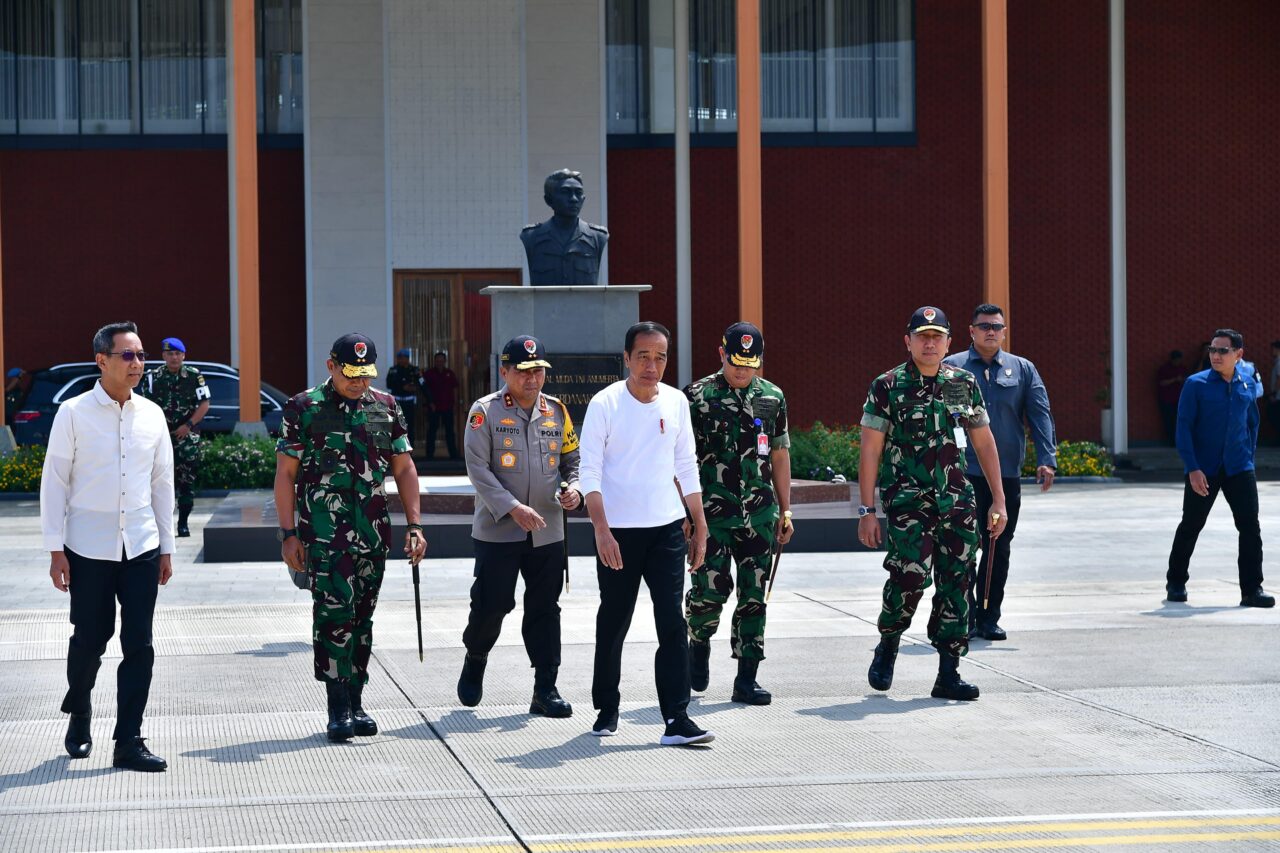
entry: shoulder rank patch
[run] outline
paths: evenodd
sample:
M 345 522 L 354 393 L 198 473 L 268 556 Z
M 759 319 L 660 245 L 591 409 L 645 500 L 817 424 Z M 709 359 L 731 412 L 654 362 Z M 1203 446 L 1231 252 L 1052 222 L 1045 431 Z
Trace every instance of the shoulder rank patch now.
M 477 430 L 485 423 L 485 416 L 483 412 L 477 411 L 472 414 L 469 419 L 469 428 L 473 430 Z
M 503 402 L 505 407 L 509 409 L 515 407 L 514 399 L 510 393 L 503 394 Z

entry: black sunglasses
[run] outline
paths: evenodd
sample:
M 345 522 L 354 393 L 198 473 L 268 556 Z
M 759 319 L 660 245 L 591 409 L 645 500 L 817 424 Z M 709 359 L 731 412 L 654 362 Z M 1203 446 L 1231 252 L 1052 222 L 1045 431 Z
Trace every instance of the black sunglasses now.
M 1225 355 L 1235 350 L 1233 347 L 1211 347 L 1208 348 L 1208 352 L 1212 354 Z
M 975 328 L 985 331 L 1000 331 L 1005 329 L 1006 325 L 1002 323 L 981 322 L 973 324 Z
M 138 351 L 126 350 L 118 352 L 107 352 L 106 355 L 118 355 L 126 362 L 131 362 L 135 360 L 145 362 L 149 355 L 144 351 Z

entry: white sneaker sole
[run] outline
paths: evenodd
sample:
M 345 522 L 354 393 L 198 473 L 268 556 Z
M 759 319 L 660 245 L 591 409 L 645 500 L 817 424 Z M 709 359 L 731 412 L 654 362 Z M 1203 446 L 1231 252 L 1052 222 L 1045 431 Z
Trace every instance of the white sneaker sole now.
M 614 736 L 618 733 L 614 730 L 606 729 L 601 729 L 599 730 L 591 730 L 590 735 L 598 737 L 609 737 Z
M 715 733 L 708 731 L 701 735 L 693 737 L 687 737 L 676 735 L 673 736 L 663 735 L 660 740 L 660 745 L 688 745 L 708 743 L 712 742 L 715 738 Z

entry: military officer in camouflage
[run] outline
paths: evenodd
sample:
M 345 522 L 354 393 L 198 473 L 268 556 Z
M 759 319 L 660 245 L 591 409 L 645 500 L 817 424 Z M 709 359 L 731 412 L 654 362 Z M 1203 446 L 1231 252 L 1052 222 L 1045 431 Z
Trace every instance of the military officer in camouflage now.
M 693 573 L 685 601 L 689 633 L 691 689 L 705 691 L 709 681 L 710 640 L 718 628 L 722 609 L 735 586 L 733 566 L 736 562 L 737 604 L 732 617 L 731 649 L 738 666 L 731 700 L 752 705 L 769 705 L 772 696 L 755 681 L 759 663 L 764 659 L 765 595 L 775 540 L 784 545 L 791 537 L 789 438 L 786 401 L 780 388 L 757 375 L 763 363 L 764 341 L 759 327 L 739 321 L 725 331 L 719 351 L 722 370 L 686 386 L 697 450 L 703 505 L 709 532 L 705 563 Z
M 165 363 L 148 371 L 139 387 L 140 393 L 162 407 L 169 428 L 174 455 L 174 475 L 176 499 L 179 515 L 177 537 L 190 537 L 188 522 L 194 501 L 194 489 L 201 452 L 198 426 L 209 410 L 212 394 L 198 368 L 184 364 L 186 353 L 185 344 L 179 338 L 169 337 L 162 341 L 162 355 Z
M 943 363 L 950 341 L 950 324 L 941 309 L 925 305 L 912 315 L 904 340 L 911 359 L 874 379 L 861 418 L 859 539 L 868 549 L 880 546 L 881 533 L 874 506 L 874 488 L 878 485 L 888 524 L 887 572 L 878 626 L 881 636 L 867 677 L 873 689 L 890 689 L 901 635 L 908 628 L 925 589 L 936 583 L 927 633 L 940 658 L 939 671 L 931 695 L 938 699 L 977 700 L 980 689 L 960 679 L 958 661 L 968 650 L 966 593 L 978 543 L 974 489 L 965 475 L 965 449 L 970 441 L 993 490 L 990 518 L 984 519 L 992 539 L 998 538 L 1006 525 L 1005 498 L 1000 483 L 998 454 L 977 380 L 969 371 Z
M 499 366 L 503 386 L 472 404 L 463 441 L 468 474 L 476 492 L 472 535 L 476 557 L 468 622 L 462 638 L 466 652 L 457 691 L 460 702 L 471 708 L 480 702 L 488 653 L 498 640 L 504 616 L 514 608 L 517 577 L 523 576 L 525 587 L 522 636 L 535 676 L 529 713 L 560 718 L 572 716 L 572 706 L 559 695 L 556 685 L 561 654 L 559 597 L 562 589 L 565 552 L 563 512 L 580 506 L 578 441 L 567 409 L 559 399 L 542 393 L 548 361 L 542 345 L 536 338 L 520 335 L 505 344 Z
M 282 557 L 292 571 L 308 573 L 313 601 L 314 677 L 326 685 L 329 712 L 328 739 L 337 742 L 377 734 L 377 724 L 362 708 L 362 689 L 367 682 L 372 643 L 372 622 L 390 545 L 391 527 L 384 481 L 390 472 L 402 497 L 407 526 L 403 552 L 416 562 L 426 553 L 426 543 L 419 520 L 419 502 L 408 498 L 419 494 L 418 476 L 411 460 L 405 421 L 392 395 L 370 388 L 370 379 L 377 376 L 376 347 L 370 338 L 353 332 L 336 340 L 326 363 L 331 378 L 287 401 L 278 445 L 274 494 L 281 527 Z

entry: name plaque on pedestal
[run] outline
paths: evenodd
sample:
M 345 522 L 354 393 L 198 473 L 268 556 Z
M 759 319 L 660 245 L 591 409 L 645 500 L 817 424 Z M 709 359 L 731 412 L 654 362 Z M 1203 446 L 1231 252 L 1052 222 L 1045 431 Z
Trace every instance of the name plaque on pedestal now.
M 623 378 L 623 359 L 621 354 L 561 353 L 548 352 L 548 360 L 554 367 L 547 371 L 544 392 L 560 399 L 567 407 L 580 436 L 587 406 L 594 395 L 606 386 Z

